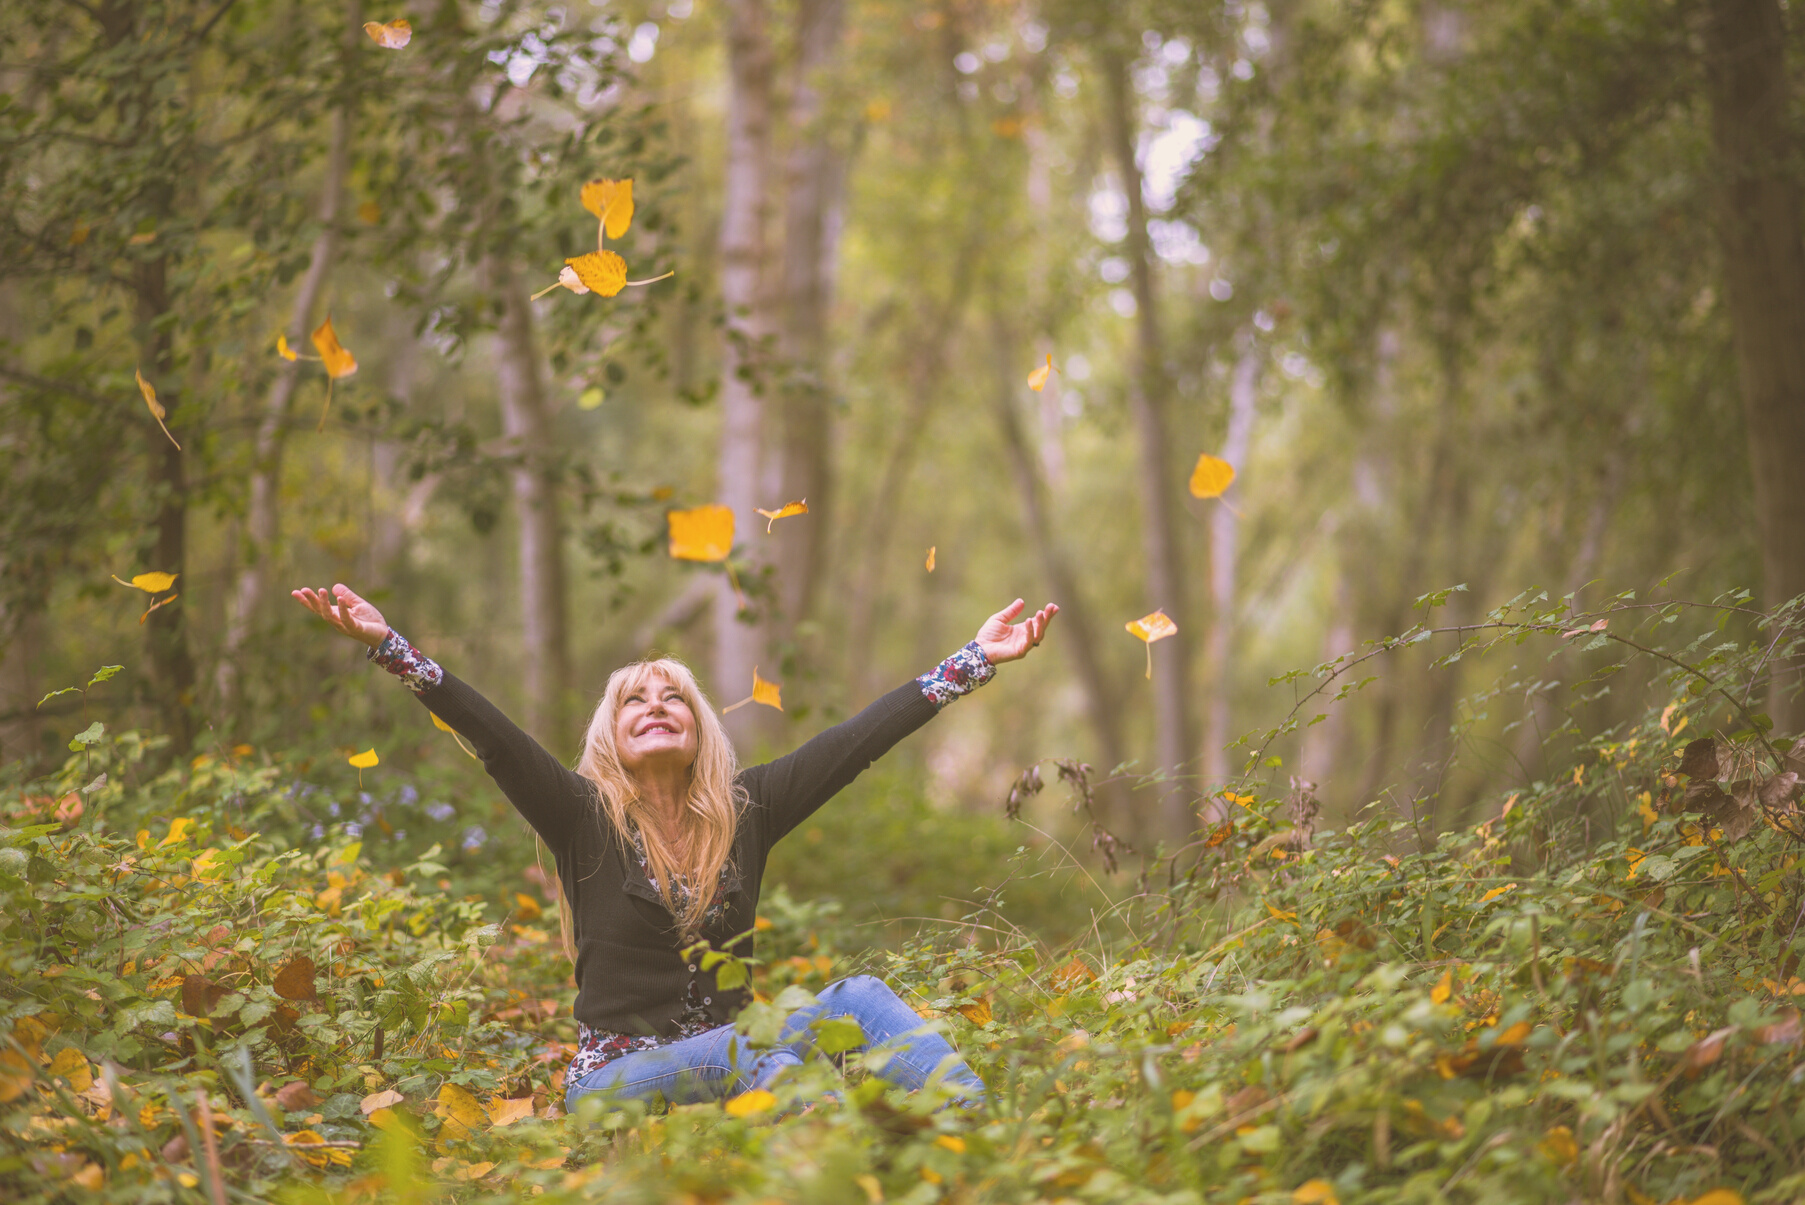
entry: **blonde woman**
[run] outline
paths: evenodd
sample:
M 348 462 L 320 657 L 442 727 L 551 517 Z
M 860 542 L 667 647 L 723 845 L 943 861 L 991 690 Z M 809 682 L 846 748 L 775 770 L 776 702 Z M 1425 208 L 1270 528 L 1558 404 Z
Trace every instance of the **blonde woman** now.
M 747 957 L 768 851 L 880 756 L 945 706 L 1039 644 L 1058 608 L 1050 604 L 1019 624 L 1020 598 L 984 622 L 975 639 L 937 666 L 778 760 L 741 770 L 723 726 L 687 667 L 672 659 L 639 661 L 614 672 L 593 715 L 575 771 L 566 768 L 479 694 L 407 643 L 370 603 L 339 583 L 329 590 L 297 589 L 292 595 L 340 632 L 369 646 L 369 657 L 405 683 L 426 707 L 471 743 L 498 786 L 554 853 L 563 893 L 559 908 L 575 963 L 580 1047 L 566 1074 L 567 1107 L 592 1091 L 687 1104 L 766 1087 L 807 1053 L 817 1020 L 841 1015 L 857 1020 L 871 1048 L 890 1054 L 880 1074 L 911 1091 L 937 1079 L 950 1094 L 976 1104 L 985 1088 L 942 1036 L 920 1031 L 920 1018 L 879 980 L 865 975 L 830 984 L 816 1005 L 794 1014 L 778 1046 L 757 1051 L 736 1035 L 732 1022 L 748 995 L 716 986 L 714 973 L 683 953 L 700 939 Z

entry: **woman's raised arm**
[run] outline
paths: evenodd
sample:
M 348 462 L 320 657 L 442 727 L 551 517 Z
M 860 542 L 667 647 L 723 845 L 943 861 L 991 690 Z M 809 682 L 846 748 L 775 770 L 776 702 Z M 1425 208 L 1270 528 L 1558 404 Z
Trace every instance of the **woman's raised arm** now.
M 402 680 L 429 711 L 471 743 L 490 775 L 517 809 L 555 851 L 566 843 L 587 812 L 590 789 L 586 781 L 567 768 L 471 686 L 449 674 L 392 630 L 376 607 L 340 583 L 328 590 L 298 589 L 290 594 L 339 632 L 368 646 L 371 658 Z

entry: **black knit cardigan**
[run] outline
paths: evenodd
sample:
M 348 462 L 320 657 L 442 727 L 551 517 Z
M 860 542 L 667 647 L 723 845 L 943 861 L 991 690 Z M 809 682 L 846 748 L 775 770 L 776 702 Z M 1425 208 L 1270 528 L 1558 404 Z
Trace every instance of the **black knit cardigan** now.
M 491 777 L 551 850 L 574 917 L 577 995 L 574 1016 L 594 1028 L 620 1033 L 672 1035 L 693 979 L 710 1018 L 725 1025 L 746 1001 L 744 990 L 721 991 L 710 973 L 682 957 L 683 938 L 657 892 L 597 805 L 595 785 L 560 763 L 472 687 L 446 672 L 440 685 L 417 692 L 419 701 L 471 743 Z M 783 758 L 741 770 L 738 780 L 748 798 L 737 824 L 723 915 L 701 934 L 715 947 L 749 957 L 762 877 L 770 849 L 895 744 L 934 717 L 937 708 L 913 680 L 883 696 L 854 717 L 823 732 Z

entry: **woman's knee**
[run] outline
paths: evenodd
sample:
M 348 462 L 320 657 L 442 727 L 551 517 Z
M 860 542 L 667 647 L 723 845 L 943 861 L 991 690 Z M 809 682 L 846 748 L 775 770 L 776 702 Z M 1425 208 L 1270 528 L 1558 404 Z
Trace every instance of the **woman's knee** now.
M 826 986 L 820 995 L 822 1002 L 837 1007 L 847 1007 L 874 1000 L 896 999 L 895 994 L 880 978 L 869 975 L 855 975 Z

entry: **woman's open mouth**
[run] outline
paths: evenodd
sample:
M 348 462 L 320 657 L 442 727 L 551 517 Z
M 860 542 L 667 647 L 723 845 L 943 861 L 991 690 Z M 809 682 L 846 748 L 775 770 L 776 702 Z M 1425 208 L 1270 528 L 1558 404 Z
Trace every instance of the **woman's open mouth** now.
M 676 726 L 659 720 L 640 729 L 639 735 L 648 735 L 660 732 L 678 736 L 680 733 Z

